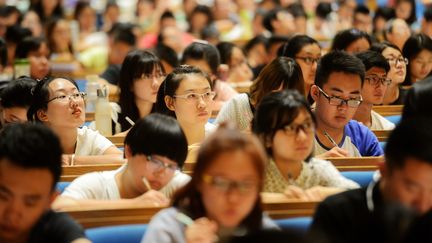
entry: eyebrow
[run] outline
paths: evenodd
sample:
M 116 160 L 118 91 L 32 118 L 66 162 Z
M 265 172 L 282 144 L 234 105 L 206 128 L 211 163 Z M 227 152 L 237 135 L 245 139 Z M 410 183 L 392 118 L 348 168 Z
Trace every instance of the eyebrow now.
M 12 193 L 9 189 L 2 185 L 0 185 L 0 192 L 3 193 L 7 194 L 8 196 L 12 195 Z
M 211 88 L 209 87 L 204 87 L 206 88 L 194 89 L 188 89 L 183 92 L 193 92 L 202 91 L 211 90 Z

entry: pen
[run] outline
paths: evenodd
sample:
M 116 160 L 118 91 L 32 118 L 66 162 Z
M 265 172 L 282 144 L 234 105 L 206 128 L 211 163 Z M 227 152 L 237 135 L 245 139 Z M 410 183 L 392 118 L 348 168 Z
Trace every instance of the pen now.
M 126 115 L 125 120 L 132 126 L 134 126 L 136 124 L 127 116 Z
M 340 147 L 338 145 L 330 135 L 325 131 L 324 130 L 324 134 L 329 141 L 336 147 Z
M 152 190 L 151 186 L 147 179 L 144 177 L 142 177 L 142 180 L 144 184 L 147 188 L 148 190 Z
M 190 217 L 183 213 L 179 212 L 176 215 L 176 219 L 184 224 L 189 226 L 190 225 L 194 223 L 194 222 Z

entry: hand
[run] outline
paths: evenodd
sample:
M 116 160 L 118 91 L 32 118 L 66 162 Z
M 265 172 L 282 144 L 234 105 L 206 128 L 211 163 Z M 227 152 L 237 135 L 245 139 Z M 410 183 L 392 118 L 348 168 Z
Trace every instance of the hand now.
M 295 199 L 299 199 L 303 201 L 321 201 L 323 197 L 321 194 L 321 186 L 318 186 L 314 187 L 304 190 L 298 186 L 290 185 L 285 189 L 284 194 L 289 198 Z
M 203 217 L 196 220 L 195 220 L 193 224 L 189 225 L 186 229 L 185 233 L 186 241 L 188 243 L 212 243 L 217 241 L 218 239 L 216 233 L 218 229 L 216 222 L 212 221 L 207 218 Z
M 65 166 L 70 166 L 72 163 L 72 154 L 62 154 L 62 165 Z
M 322 154 L 316 156 L 314 157 L 320 158 L 337 157 L 346 157 L 350 156 L 349 152 L 346 150 L 335 146 L 330 150 Z
M 162 193 L 158 191 L 154 190 L 150 190 L 145 193 L 133 199 L 134 204 L 135 203 L 139 203 L 139 204 L 144 202 L 145 203 L 150 204 L 150 205 L 159 207 L 160 206 L 168 206 L 169 202 L 170 202 L 168 198 Z

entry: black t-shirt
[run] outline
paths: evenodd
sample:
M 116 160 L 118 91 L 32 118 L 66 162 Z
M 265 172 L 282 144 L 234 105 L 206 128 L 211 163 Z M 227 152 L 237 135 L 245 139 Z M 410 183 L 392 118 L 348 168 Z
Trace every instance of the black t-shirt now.
M 118 85 L 120 77 L 121 64 L 116 64 L 114 65 L 109 65 L 107 69 L 100 75 L 100 77 L 106 80 L 111 84 L 116 85 Z
M 37 243 L 41 242 L 48 243 L 54 242 L 63 243 L 70 242 L 80 238 L 85 238 L 85 234 L 83 228 L 68 215 L 69 214 L 55 212 L 50 210 L 42 216 L 33 229 L 30 235 L 28 243 Z

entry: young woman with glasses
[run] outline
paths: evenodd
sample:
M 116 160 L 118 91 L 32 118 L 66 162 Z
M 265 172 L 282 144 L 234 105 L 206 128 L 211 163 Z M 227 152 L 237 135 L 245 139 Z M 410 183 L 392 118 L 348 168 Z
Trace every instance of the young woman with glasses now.
M 168 205 L 169 199 L 177 189 L 184 185 L 190 180 L 189 176 L 180 172 L 187 154 L 187 145 L 186 138 L 181 128 L 175 119 L 161 114 L 151 114 L 138 120 L 125 137 L 125 156 L 128 162 L 116 170 L 88 173 L 77 178 L 64 191 L 54 204 L 54 208 L 58 209 L 72 206 L 111 205 L 130 205 L 163 206 Z
M 32 91 L 33 99 L 32 106 L 28 109 L 27 117 L 29 121 L 34 121 L 43 123 L 53 129 L 55 133 L 59 136 L 63 151 L 63 164 L 66 165 L 103 163 L 123 163 L 122 152 L 112 144 L 109 140 L 98 133 L 86 127 L 81 127 L 85 120 L 85 93 L 79 91 L 77 84 L 72 80 L 64 78 L 47 78 L 38 82 Z
M 311 111 L 305 98 L 296 91 L 286 90 L 287 91 L 274 92 L 266 95 L 258 107 L 254 118 L 252 130 L 258 136 L 265 147 L 269 159 L 266 166 L 263 192 L 282 193 L 291 198 L 296 198 L 308 200 L 320 200 L 329 195 L 347 189 L 351 189 L 359 187 L 356 183 L 343 177 L 330 162 L 322 160 L 316 158 L 312 158 L 312 154 L 316 122 L 314 115 Z
M 201 146 L 191 181 L 174 195 L 172 207 L 163 210 L 152 218 L 142 242 L 149 243 L 156 242 L 160 243 L 177 242 L 217 242 L 228 242 L 227 238 L 234 235 L 251 233 L 261 229 L 278 228 L 267 216 L 263 215 L 261 203 L 260 192 L 263 186 L 265 162 L 265 153 L 260 143 L 256 137 L 239 132 L 238 130 L 222 124 Z

